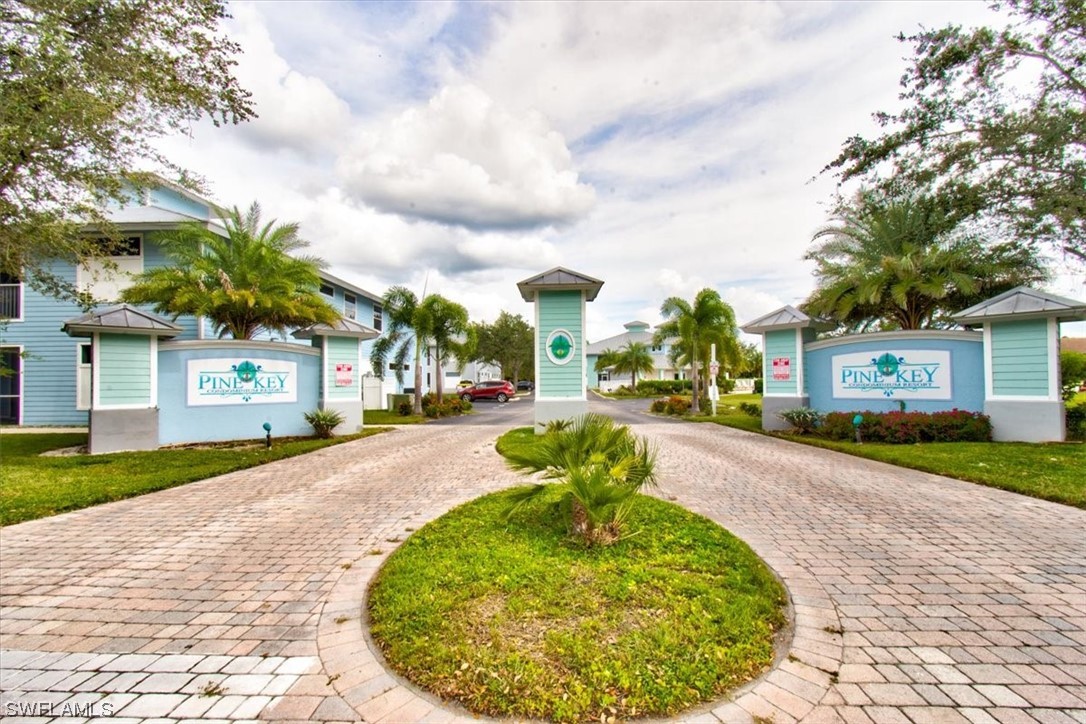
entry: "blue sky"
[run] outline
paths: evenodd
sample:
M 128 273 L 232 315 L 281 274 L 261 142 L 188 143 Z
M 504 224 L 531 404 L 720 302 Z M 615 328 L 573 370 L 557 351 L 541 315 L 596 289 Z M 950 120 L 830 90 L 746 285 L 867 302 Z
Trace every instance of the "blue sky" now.
M 892 39 L 897 33 L 954 22 L 970 25 L 993 18 L 983 3 L 679 3 L 238 2 L 231 5 L 230 35 L 243 47 L 237 75 L 255 97 L 259 119 L 235 128 L 194 127 L 191 136 L 166 140 L 168 155 L 205 178 L 218 202 L 243 206 L 258 198 L 268 213 L 301 224 L 303 233 L 336 273 L 378 293 L 393 284 L 424 285 L 466 305 L 475 319 L 493 319 L 501 309 L 529 315 L 514 286 L 521 279 L 558 264 L 604 279 L 605 288 L 589 310 L 589 337 L 607 338 L 635 317 L 655 324 L 662 299 L 675 294 L 690 297 L 703 286 L 716 287 L 744 321 L 805 298 L 814 284 L 802 255 L 820 225 L 835 182 L 818 174 L 850 134 L 873 132 L 872 112 L 893 109 L 908 48 Z M 1054 283 L 1052 291 L 1086 298 L 1080 279 Z

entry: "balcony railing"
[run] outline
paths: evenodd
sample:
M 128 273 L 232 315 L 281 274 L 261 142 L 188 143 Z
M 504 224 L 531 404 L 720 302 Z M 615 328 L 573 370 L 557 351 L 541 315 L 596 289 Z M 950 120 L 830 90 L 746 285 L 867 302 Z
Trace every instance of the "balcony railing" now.
M 0 284 L 0 319 L 17 320 L 22 320 L 22 284 L 16 283 Z

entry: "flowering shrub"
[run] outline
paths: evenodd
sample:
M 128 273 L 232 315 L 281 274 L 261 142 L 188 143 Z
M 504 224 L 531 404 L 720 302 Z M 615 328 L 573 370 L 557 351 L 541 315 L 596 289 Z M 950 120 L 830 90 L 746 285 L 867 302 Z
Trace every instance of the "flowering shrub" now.
M 429 397 L 429 400 L 423 409 L 425 417 L 436 418 L 459 415 L 472 410 L 472 403 L 454 396 L 447 397 L 442 404 L 438 404 L 435 398 L 428 395 L 423 398 L 425 404 Z
M 664 413 L 671 415 L 684 415 L 689 411 L 692 404 L 690 399 L 678 396 L 671 396 L 665 401 Z
M 821 434 L 829 439 L 849 440 L 855 437 L 854 415 L 862 414 L 863 420 L 860 425 L 861 438 L 865 441 L 901 444 L 913 444 L 923 442 L 982 442 L 991 440 L 991 423 L 987 415 L 954 409 L 934 413 L 894 411 L 881 413 L 866 411 L 862 413 L 853 412 L 831 412 L 826 415 L 820 429 Z

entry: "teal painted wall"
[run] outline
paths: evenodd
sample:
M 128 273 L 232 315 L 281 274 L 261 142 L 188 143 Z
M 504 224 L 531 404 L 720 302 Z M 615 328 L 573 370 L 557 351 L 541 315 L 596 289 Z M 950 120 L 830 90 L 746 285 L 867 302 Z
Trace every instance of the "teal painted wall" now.
M 763 364 L 764 390 L 768 394 L 797 395 L 798 371 L 798 361 L 796 351 L 796 329 L 791 329 L 770 331 L 764 334 L 765 348 L 763 356 Z M 790 358 L 790 365 L 791 379 L 786 381 L 773 379 L 772 359 L 784 357 Z
M 343 400 L 357 400 L 361 398 L 360 385 L 360 377 L 361 373 L 359 361 L 359 344 L 357 339 L 340 337 L 327 337 L 327 357 L 324 364 L 324 372 L 327 382 L 328 399 Z M 336 364 L 349 364 L 353 366 L 352 377 L 352 384 L 348 386 L 336 386 Z
M 99 338 L 98 360 L 99 400 L 102 405 L 150 405 L 151 377 L 151 338 L 146 336 L 101 334 Z
M 539 363 L 539 376 L 536 393 L 539 398 L 570 397 L 581 398 L 585 393 L 585 381 L 582 372 L 582 361 L 585 350 L 582 313 L 582 292 L 578 290 L 566 291 L 540 291 L 537 296 L 539 327 L 539 346 L 536 352 Z M 566 365 L 554 365 L 546 354 L 546 343 L 548 335 L 557 328 L 568 329 L 575 341 L 574 355 Z
M 1048 381 L 1048 325 L 1045 319 L 991 323 L 991 349 L 993 394 L 999 396 L 1045 396 L 1049 394 Z

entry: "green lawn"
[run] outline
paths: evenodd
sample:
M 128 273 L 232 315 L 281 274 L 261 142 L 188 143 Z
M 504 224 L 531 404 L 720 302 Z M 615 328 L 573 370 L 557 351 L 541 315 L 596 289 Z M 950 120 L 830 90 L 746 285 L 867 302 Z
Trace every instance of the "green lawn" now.
M 404 416 L 395 411 L 379 410 L 372 410 L 368 409 L 363 411 L 363 420 L 366 425 L 374 424 L 379 425 L 396 425 L 419 424 L 427 422 L 430 419 L 420 415 L 412 415 Z
M 634 534 L 609 547 L 587 549 L 569 537 L 559 505 L 565 489 L 555 484 L 506 521 L 503 516 L 514 490 L 478 498 L 416 531 L 389 559 L 375 581 L 368 602 L 372 633 L 392 669 L 442 698 L 456 700 L 478 715 L 573 722 L 625 720 L 637 716 L 669 716 L 700 702 L 716 699 L 760 674 L 773 662 L 775 633 L 784 625 L 784 591 L 765 565 L 743 543 L 714 523 L 665 501 L 639 495 L 626 525 Z M 530 429 L 523 428 L 502 444 L 526 444 Z
M 367 428 L 364 432 L 325 440 L 311 438 L 274 441 L 271 450 L 265 449 L 262 441 L 211 448 L 181 448 L 100 455 L 54 456 L 41 457 L 42 452 L 86 444 L 86 433 L 0 434 L 0 525 L 7 525 L 135 496 L 314 451 L 332 445 L 362 438 L 382 432 L 384 428 Z

